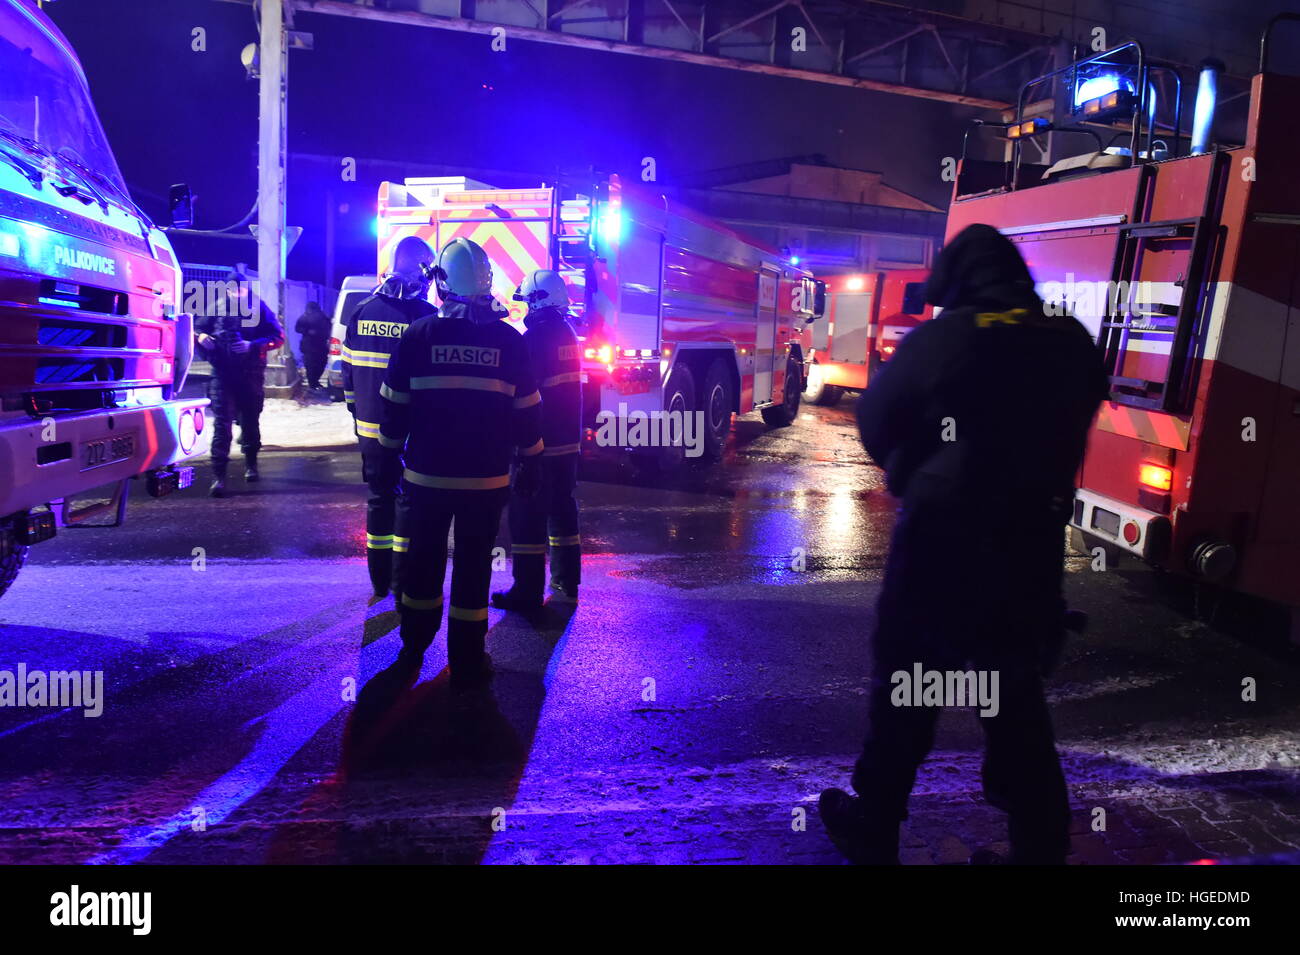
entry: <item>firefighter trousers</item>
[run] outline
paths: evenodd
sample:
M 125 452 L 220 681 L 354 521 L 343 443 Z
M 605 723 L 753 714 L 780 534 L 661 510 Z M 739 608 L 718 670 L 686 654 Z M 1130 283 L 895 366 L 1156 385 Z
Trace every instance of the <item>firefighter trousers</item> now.
M 422 654 L 431 644 L 441 624 L 449 531 L 454 534 L 450 604 L 447 609 L 448 661 L 453 684 L 479 682 L 491 673 L 485 650 L 493 553 L 504 497 L 492 491 L 442 491 L 406 485 L 397 501 L 396 542 L 406 550 L 399 567 L 400 576 L 398 604 L 403 651 Z
M 872 679 L 869 694 L 869 730 L 853 775 L 853 786 L 863 801 L 870 842 L 882 862 L 897 857 L 898 824 L 907 817 L 907 803 L 919 767 L 932 748 L 941 706 L 917 705 L 915 695 L 899 689 L 909 684 L 894 674 L 939 673 L 985 675 L 987 687 L 995 687 L 994 705 L 977 717 L 985 737 L 982 787 L 988 803 L 1006 812 L 1013 863 L 1062 864 L 1069 850 L 1069 803 L 1042 683 L 1044 648 L 1058 639 L 1064 623 L 1060 586 L 1063 536 L 1060 524 L 1049 524 L 1028 539 L 981 548 L 976 530 L 963 537 L 959 520 L 941 515 L 904 515 L 895 529 L 872 642 Z M 969 541 L 962 554 L 954 554 L 954 541 Z
M 374 593 L 381 596 L 397 588 L 399 578 L 396 566 L 403 558 L 405 544 L 397 542 L 395 536 L 396 509 L 401 473 L 400 459 L 394 452 L 385 450 L 373 439 L 361 438 L 362 475 L 368 489 L 366 521 L 366 549 L 368 570 Z
M 261 368 L 248 369 L 234 369 L 227 372 L 213 374 L 208 383 L 208 395 L 214 420 L 211 457 L 215 470 L 223 476 L 228 466 L 233 435 L 232 426 L 237 422 L 240 429 L 240 447 L 245 456 L 256 456 L 261 447 L 260 418 L 264 402 L 264 388 Z
M 512 544 L 512 568 L 515 591 L 523 597 L 542 599 L 544 586 L 546 556 L 549 542 L 552 586 L 570 593 L 576 592 L 581 576 L 581 551 L 577 502 L 574 496 L 577 478 L 578 453 L 542 457 L 539 489 L 533 497 L 526 497 L 516 493 L 511 497 L 508 520 Z

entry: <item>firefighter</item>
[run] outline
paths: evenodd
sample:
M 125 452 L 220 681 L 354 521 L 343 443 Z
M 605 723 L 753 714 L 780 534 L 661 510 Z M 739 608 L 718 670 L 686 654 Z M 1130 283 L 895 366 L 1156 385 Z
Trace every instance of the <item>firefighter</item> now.
M 371 296 L 359 303 L 347 319 L 342 358 L 344 398 L 353 418 L 362 458 L 362 477 L 368 488 L 366 531 L 368 571 L 376 600 L 384 597 L 395 583 L 394 558 L 395 512 L 401 474 L 396 457 L 381 447 L 379 441 L 383 402 L 379 395 L 391 357 L 410 322 L 438 311 L 427 299 L 430 280 L 427 274 L 435 258 L 426 241 L 414 235 L 403 238 L 394 249 L 393 269 Z
M 514 584 L 509 591 L 492 595 L 496 607 L 525 613 L 534 612 L 542 607 L 548 534 L 551 560 L 551 587 L 554 601 L 576 604 L 581 571 L 581 557 L 577 503 L 574 498 L 581 433 L 581 375 L 577 335 L 567 320 L 569 296 L 563 279 L 553 270 L 536 270 L 528 274 L 513 297 L 528 304 L 524 339 L 542 400 L 542 434 L 545 446 L 541 463 L 540 487 L 535 495 L 513 494 L 508 508 Z
M 400 669 L 416 671 L 440 624 L 449 529 L 455 528 L 448 624 L 448 652 L 451 683 L 457 694 L 487 687 L 492 679 L 491 661 L 485 651 L 492 556 L 502 509 L 510 496 L 512 462 L 516 464 L 516 484 L 524 494 L 537 488 L 542 450 L 541 403 L 522 336 L 506 322 L 491 295 L 492 269 L 483 247 L 459 237 L 441 249 L 434 274 L 442 305 L 437 315 L 416 320 L 399 341 L 381 391 L 384 408 L 378 442 L 393 455 L 404 452 L 401 495 L 398 500 L 397 549 L 406 553 L 399 566 Z
M 264 380 L 268 351 L 284 344 L 284 330 L 265 302 L 252 296 L 246 281 L 239 279 L 228 284 L 227 295 L 208 313 L 195 320 L 196 341 L 199 352 L 213 366 L 207 389 L 214 421 L 211 455 L 214 473 L 210 494 L 214 497 L 225 497 L 233 423 L 238 422 L 240 429 L 240 445 L 245 461 L 245 481 L 254 482 L 260 479 L 257 457 L 261 447 L 260 418 L 264 403 Z
M 1062 596 L 1064 533 L 1090 423 L 1109 386 L 1101 358 L 1089 334 L 1070 315 L 1051 316 L 1036 294 L 1029 271 L 1014 244 L 988 225 L 972 225 L 957 235 L 938 257 L 927 287 L 927 300 L 943 312 L 912 330 L 859 400 L 857 423 L 870 456 L 885 469 L 889 491 L 902 502 L 891 545 L 873 636 L 868 734 L 851 780 L 857 796 L 832 788 L 820 796 L 821 817 L 836 846 L 854 863 L 897 864 L 899 831 L 917 769 L 932 747 L 938 709 L 901 690 L 910 674 L 975 672 L 998 678 L 995 706 L 980 710 L 985 739 L 984 794 L 991 804 L 1007 812 L 1012 863 L 1063 864 L 1069 849 L 1067 794 L 1043 692 L 1044 661 L 1060 646 L 1066 621 Z

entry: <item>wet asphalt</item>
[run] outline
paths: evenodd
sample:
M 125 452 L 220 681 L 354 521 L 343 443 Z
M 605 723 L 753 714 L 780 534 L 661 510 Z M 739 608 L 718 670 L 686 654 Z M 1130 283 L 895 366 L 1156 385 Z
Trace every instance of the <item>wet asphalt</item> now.
M 263 452 L 263 482 L 250 487 L 235 475 L 229 499 L 208 499 L 204 467 L 194 488 L 157 502 L 136 492 L 123 528 L 66 530 L 33 550 L 27 568 L 0 604 L 0 668 L 103 671 L 104 711 L 0 708 L 0 862 L 202 863 L 529 862 L 839 863 L 816 818 L 815 797 L 824 786 L 844 785 L 864 729 L 867 641 L 896 506 L 857 441 L 847 401 L 837 408 L 806 408 L 790 429 L 741 418 L 722 463 L 671 477 L 616 458 L 588 460 L 580 487 L 585 558 L 581 604 L 531 621 L 492 610 L 488 641 L 497 671 L 493 699 L 469 713 L 452 705 L 439 640 L 413 686 L 386 672 L 399 647 L 392 598 L 370 605 L 364 562 L 364 499 L 358 456 L 348 448 Z M 1049 688 L 1076 816 L 1073 863 L 1116 863 L 1227 858 L 1300 849 L 1300 665 L 1269 608 L 1240 607 L 1135 566 L 1096 572 L 1078 555 L 1069 559 L 1068 598 L 1091 616 L 1088 633 L 1072 642 Z M 971 712 L 944 713 L 935 752 L 920 775 L 904 842 L 907 863 L 962 863 L 974 847 L 1002 844 L 1002 819 L 979 798 L 979 719 Z M 1241 700 L 1242 679 L 1257 681 L 1257 700 Z M 1111 827 L 1094 832 L 1097 806 L 1110 813 Z M 509 585 L 503 561 L 494 588 Z

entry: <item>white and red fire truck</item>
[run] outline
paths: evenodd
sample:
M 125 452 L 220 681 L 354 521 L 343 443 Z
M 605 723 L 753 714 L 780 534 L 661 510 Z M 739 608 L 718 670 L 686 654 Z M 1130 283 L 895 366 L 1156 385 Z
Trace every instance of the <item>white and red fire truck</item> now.
M 601 422 L 701 412 L 703 423 L 702 455 L 720 457 L 734 415 L 758 410 L 770 425 L 787 425 L 795 419 L 803 385 L 802 330 L 824 301 L 820 284 L 786 257 L 651 190 L 630 187 L 612 177 L 524 189 L 496 189 L 459 177 L 438 177 L 381 183 L 378 208 L 379 273 L 389 268 L 394 247 L 405 235 L 418 234 L 436 249 L 457 236 L 472 239 L 485 248 L 494 264 L 494 294 L 516 322 L 522 322 L 523 306 L 511 297 L 525 273 L 538 268 L 555 268 L 568 283 L 584 354 L 584 414 L 588 440 L 600 443 Z M 687 446 L 656 449 L 662 462 L 672 466 L 691 453 Z M 626 435 L 630 429 L 612 428 L 606 433 Z
M 129 478 L 148 474 L 150 492 L 159 495 L 189 483 L 192 470 L 174 465 L 207 449 L 211 428 L 203 428 L 206 399 L 178 400 L 192 353 L 192 327 L 179 308 L 182 291 L 179 266 L 167 238 L 132 202 L 93 108 L 84 74 L 73 50 L 47 17 L 24 0 L 0 0 L 0 289 L 0 594 L 13 582 L 32 544 L 52 537 L 58 527 L 83 524 L 104 513 L 116 524 L 123 519 Z M 71 503 L 75 495 L 105 487 L 107 498 L 78 508 Z
M 1155 103 L 1157 74 L 1174 68 L 1151 61 L 1138 43 L 1125 44 L 1033 81 L 1022 91 L 1016 119 L 1007 128 L 1009 162 L 962 158 L 947 226 L 949 237 L 973 222 L 991 223 L 1018 244 L 1046 301 L 1065 304 L 1096 335 L 1111 374 L 1111 394 L 1094 423 L 1074 508 L 1073 531 L 1086 545 L 1135 555 L 1169 569 L 1295 607 L 1300 604 L 1300 293 L 1300 181 L 1294 159 L 1300 152 L 1300 77 L 1270 73 L 1267 51 L 1276 20 L 1266 29 L 1243 144 L 1211 144 L 1217 80 L 1213 63 L 1202 68 L 1190 138 L 1184 139 L 1177 102 Z M 1076 149 L 1043 165 L 1025 162 L 1024 138 L 1048 134 Z M 1054 115 L 1026 118 L 1025 104 L 1055 85 Z M 1007 382 L 1008 400 L 1034 401 Z M 1124 146 L 1106 146 L 1104 136 L 1122 137 Z
M 825 278 L 827 304 L 823 315 L 809 325 L 805 341 L 806 369 L 804 398 L 813 404 L 834 405 L 846 391 L 863 391 L 879 367 L 887 362 L 909 330 L 932 315 L 932 308 L 924 304 L 924 284 L 928 273 L 922 268 L 839 275 Z

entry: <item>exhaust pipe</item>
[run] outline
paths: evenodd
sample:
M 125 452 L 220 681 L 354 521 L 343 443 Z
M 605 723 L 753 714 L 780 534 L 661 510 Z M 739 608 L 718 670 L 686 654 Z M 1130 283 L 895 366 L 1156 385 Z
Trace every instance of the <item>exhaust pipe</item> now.
M 1219 75 L 1225 68 L 1224 64 L 1216 59 L 1205 59 L 1201 65 L 1197 94 L 1195 102 L 1190 154 L 1195 155 L 1208 152 L 1217 105 Z

